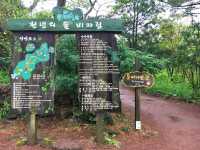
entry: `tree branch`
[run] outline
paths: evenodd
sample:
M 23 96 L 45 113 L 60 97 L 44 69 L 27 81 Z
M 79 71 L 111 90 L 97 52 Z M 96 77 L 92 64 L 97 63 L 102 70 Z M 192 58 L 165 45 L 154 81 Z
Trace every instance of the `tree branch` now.
M 85 19 L 88 17 L 89 13 L 93 10 L 95 5 L 97 1 L 98 0 L 94 0 L 94 2 L 91 1 L 93 0 L 89 0 L 90 4 L 90 6 L 89 10 L 85 13 L 84 18 Z
M 178 5 L 174 6 L 170 3 L 163 0 L 158 0 L 161 2 L 169 5 L 175 8 L 185 8 L 193 6 L 200 5 L 200 1 L 196 2 L 193 2 L 189 4 L 182 5 Z
M 41 0 L 34 0 L 31 6 L 27 8 L 22 4 L 22 1 L 20 1 L 19 7 L 28 9 L 29 10 L 32 12 L 34 8 L 35 10 L 35 8 L 39 2 Z
M 32 11 L 37 5 L 40 0 L 34 0 L 33 4 L 29 7 L 29 10 Z
M 57 0 L 57 6 L 60 7 L 64 7 L 66 3 L 66 0 Z
M 97 12 L 96 13 L 95 17 L 98 17 L 99 13 L 99 12 L 104 5 L 105 7 L 105 5 L 110 3 L 111 2 L 106 2 L 102 4 L 100 5 L 101 4 L 96 4 L 100 6 L 96 9 L 95 8 L 93 9 Z

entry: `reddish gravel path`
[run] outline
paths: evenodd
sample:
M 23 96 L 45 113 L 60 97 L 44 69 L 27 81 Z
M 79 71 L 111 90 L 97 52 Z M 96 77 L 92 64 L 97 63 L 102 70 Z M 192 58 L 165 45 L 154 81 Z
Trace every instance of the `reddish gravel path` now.
M 200 106 L 189 104 L 184 103 L 173 100 L 167 100 L 160 98 L 146 95 L 142 95 L 141 105 L 142 113 L 142 120 L 143 130 L 140 132 L 136 132 L 133 130 L 126 132 L 121 131 L 119 135 L 115 138 L 121 143 L 119 150 L 200 150 Z M 71 147 L 80 147 L 84 150 L 117 150 L 114 146 L 103 145 L 99 145 L 95 144 L 94 139 L 94 134 L 91 133 L 94 129 L 87 125 L 77 126 L 70 123 L 69 120 L 58 120 L 55 118 L 49 118 L 45 119 L 40 119 L 38 127 L 39 127 L 39 138 L 47 137 L 51 139 L 60 147 L 64 146 Z M 0 150 L 53 150 L 49 147 L 38 145 L 32 146 L 28 145 L 22 146 L 16 146 L 16 142 L 19 141 L 19 137 L 25 137 L 27 132 L 26 131 L 26 122 L 19 119 L 11 122 L 0 122 Z M 128 116 L 130 120 L 134 120 L 134 111 L 133 113 L 134 102 L 133 104 L 134 95 L 133 91 L 127 88 L 121 87 L 120 89 L 122 101 L 122 109 L 124 113 Z M 128 127 L 129 121 L 124 123 L 121 121 L 114 124 L 114 131 L 120 126 L 120 122 L 123 126 L 121 127 Z M 121 118 L 125 119 L 124 117 Z
M 122 148 L 125 150 L 133 150 L 137 148 L 139 150 L 200 150 L 200 107 L 192 104 L 186 104 L 186 103 L 169 100 L 165 100 L 161 98 L 146 95 L 142 95 L 141 106 L 143 124 L 149 125 L 158 132 L 159 138 L 151 140 L 145 140 L 142 142 L 134 144 L 134 140 L 132 145 L 128 144 L 132 140 L 127 138 L 127 145 Z M 134 97 L 134 92 L 129 89 L 122 86 L 120 90 L 123 106 L 123 110 L 129 117 L 134 118 L 134 113 L 131 108 L 135 104 L 133 103 Z

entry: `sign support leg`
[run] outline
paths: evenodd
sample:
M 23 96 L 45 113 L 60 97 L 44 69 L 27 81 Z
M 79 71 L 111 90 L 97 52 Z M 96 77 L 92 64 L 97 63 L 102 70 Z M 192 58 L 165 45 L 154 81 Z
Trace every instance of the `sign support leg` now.
M 135 88 L 135 129 L 137 130 L 141 130 L 141 121 L 140 106 L 140 99 L 141 89 L 139 88 Z
M 96 139 L 97 143 L 103 144 L 105 142 L 104 137 L 105 128 L 104 119 L 104 113 L 102 111 L 98 111 L 97 113 L 96 111 Z
M 37 120 L 36 111 L 36 107 L 34 106 L 32 106 L 30 111 L 29 118 L 28 133 L 28 142 L 32 145 L 37 144 Z

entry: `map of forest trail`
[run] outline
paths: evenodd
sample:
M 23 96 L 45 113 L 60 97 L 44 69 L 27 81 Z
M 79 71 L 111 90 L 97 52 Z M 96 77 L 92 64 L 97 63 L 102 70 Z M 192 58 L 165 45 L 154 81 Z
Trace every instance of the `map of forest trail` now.
M 33 71 L 36 69 L 37 64 L 42 63 L 49 61 L 50 57 L 48 43 L 47 44 L 46 42 L 41 44 L 40 48 L 39 48 L 35 50 L 35 44 L 31 43 L 28 43 L 26 47 L 26 51 L 27 53 L 25 57 L 25 60 L 19 61 L 16 66 L 13 72 L 13 79 L 17 79 L 17 78 L 21 77 L 25 80 L 29 80 L 32 76 Z M 32 52 L 34 53 L 31 53 Z

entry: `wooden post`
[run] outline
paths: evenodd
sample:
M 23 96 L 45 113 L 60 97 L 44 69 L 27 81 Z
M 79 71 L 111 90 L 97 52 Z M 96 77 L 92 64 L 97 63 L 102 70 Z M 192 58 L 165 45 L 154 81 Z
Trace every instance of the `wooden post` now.
M 30 144 L 32 145 L 37 144 L 37 119 L 36 112 L 36 108 L 33 104 L 33 106 L 31 106 L 31 108 L 29 116 L 28 132 L 28 140 L 29 144 Z
M 141 89 L 137 87 L 135 89 L 135 129 L 137 130 L 141 130 L 141 121 L 140 106 L 140 100 L 141 94 L 140 96 L 141 90 Z M 140 69 L 139 59 L 137 57 L 135 60 L 135 70 L 137 71 L 141 70 Z
M 104 116 L 104 112 L 103 111 L 100 111 L 96 112 L 96 139 L 97 143 L 101 144 L 105 143 L 104 132 L 105 134 L 105 129 Z
M 141 121 L 140 106 L 140 97 L 141 89 L 139 88 L 135 88 L 135 128 L 136 130 L 140 130 L 141 128 Z

